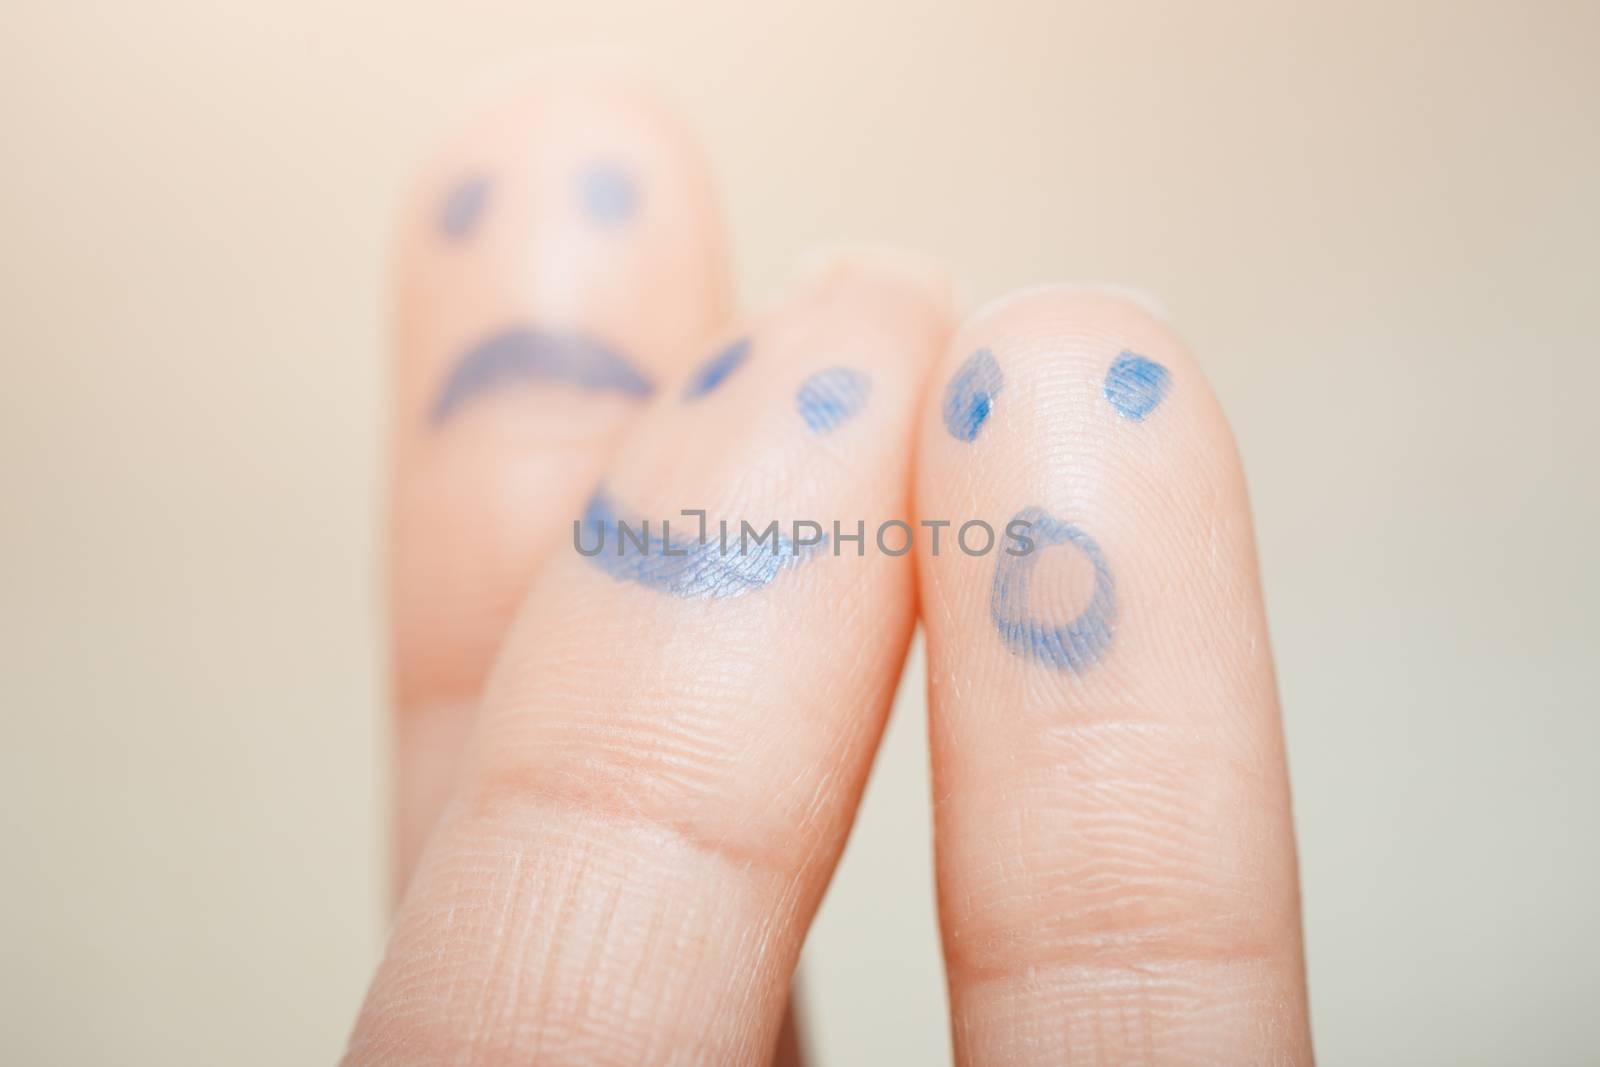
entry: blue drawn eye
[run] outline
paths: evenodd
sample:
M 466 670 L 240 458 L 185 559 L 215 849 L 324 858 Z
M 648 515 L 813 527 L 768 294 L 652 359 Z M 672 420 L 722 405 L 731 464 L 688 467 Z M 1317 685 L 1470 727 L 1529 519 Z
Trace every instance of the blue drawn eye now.
M 797 410 L 810 431 L 818 435 L 829 433 L 858 413 L 865 405 L 871 393 L 871 381 L 863 372 L 849 368 L 835 367 L 818 372 L 805 380 L 798 389 L 796 396 Z
M 1171 375 L 1162 365 L 1135 353 L 1123 352 L 1112 364 L 1106 375 L 1103 387 L 1104 396 L 1121 416 L 1136 421 L 1143 421 L 1165 397 L 1171 385 Z
M 460 241 L 470 236 L 475 229 L 485 208 L 491 188 L 489 180 L 481 176 L 470 176 L 453 186 L 440 206 L 437 221 L 438 228 L 442 236 L 451 241 Z
M 594 392 L 612 392 L 637 397 L 650 396 L 653 384 L 615 349 L 586 335 L 548 331 L 527 327 L 513 327 L 491 335 L 467 349 L 457 361 L 435 400 L 431 413 L 432 422 L 439 425 L 467 402 L 482 394 L 510 386 L 542 381 L 561 382 Z
M 1034 505 L 1019 512 L 1007 527 L 1008 531 L 1017 523 L 1026 523 L 1033 543 L 1031 550 L 1021 554 L 1002 553 L 997 560 L 991 595 L 991 616 L 1004 645 L 1017 655 L 1028 656 L 1064 670 L 1079 673 L 1094 665 L 1111 645 L 1116 614 L 1114 579 L 1098 544 L 1078 526 L 1056 518 Z M 1085 555 L 1094 568 L 1094 589 L 1088 604 L 1071 620 L 1059 626 L 1038 618 L 1033 583 L 1041 552 L 1056 546 L 1069 546 Z
M 624 168 L 608 162 L 597 162 L 589 165 L 579 174 L 578 186 L 580 199 L 585 212 L 593 222 L 606 227 L 618 226 L 630 220 L 637 210 L 638 194 L 632 177 Z
M 685 386 L 682 397 L 685 402 L 699 399 L 717 388 L 743 364 L 750 352 L 750 341 L 746 338 L 740 338 L 721 350 L 698 369 Z
M 948 432 L 957 439 L 969 443 L 975 439 L 993 409 L 994 400 L 1003 387 L 1003 375 L 991 349 L 984 348 L 978 350 L 957 369 L 946 388 L 943 400 L 943 419 Z

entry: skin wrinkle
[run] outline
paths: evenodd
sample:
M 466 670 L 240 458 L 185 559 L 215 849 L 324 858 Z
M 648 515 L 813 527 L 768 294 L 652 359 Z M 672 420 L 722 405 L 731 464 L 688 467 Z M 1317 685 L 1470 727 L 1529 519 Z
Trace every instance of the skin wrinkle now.
M 622 935 L 614 940 L 605 936 L 621 916 L 622 886 L 612 882 L 609 907 L 601 910 L 599 934 L 589 938 L 585 965 L 578 970 L 580 974 L 606 974 L 616 966 L 628 966 L 666 955 L 676 960 L 693 959 L 692 974 L 701 968 L 701 960 L 694 952 L 694 946 L 673 938 L 673 928 L 665 920 L 665 910 L 657 908 L 647 912 L 642 931 L 630 935 L 624 923 Z M 545 989 L 569 994 L 575 998 L 571 1015 L 587 1021 L 587 1031 L 601 1031 L 610 1026 L 661 1019 L 669 1015 L 674 1005 L 674 990 L 666 986 L 647 982 L 648 972 L 636 964 L 631 968 L 641 984 L 626 988 L 654 989 L 650 1000 L 642 1004 L 607 1005 L 595 1011 L 588 1004 L 597 984 L 590 982 L 562 989 L 546 982 Z M 600 948 L 617 944 L 643 946 L 631 961 L 626 953 L 602 966 Z M 639 1027 L 649 1040 L 650 1026 Z M 626 1017 L 629 1005 L 633 1008 L 633 1019 Z
M 507 906 L 531 917 L 543 916 L 536 926 L 541 929 L 553 929 L 559 932 L 584 929 L 574 918 L 576 913 L 567 909 L 579 907 L 578 902 L 584 897 L 576 890 L 582 882 L 582 876 L 569 871 L 563 875 L 555 887 L 555 894 L 558 899 L 558 912 L 557 917 L 562 925 L 553 927 L 546 925 L 550 917 L 549 909 L 537 907 L 525 893 L 520 893 L 515 885 L 510 888 L 513 902 Z M 545 962 L 544 979 L 538 983 L 539 988 L 550 990 L 558 988 L 560 984 L 552 981 L 555 973 L 551 968 L 557 966 L 565 951 L 560 940 L 550 943 L 544 957 Z M 535 1017 L 549 1017 L 553 1011 L 558 1019 L 562 1016 L 557 1005 L 543 1003 L 523 1007 L 521 1010 Z M 505 978 L 491 975 L 488 981 L 489 986 L 503 988 L 508 984 Z M 637 868 L 638 852 L 630 851 L 633 865 Z M 610 885 L 623 885 L 623 880 L 611 880 Z M 581 1034 L 575 1037 L 580 1043 L 571 1047 L 581 1047 Z M 497 894 L 505 897 L 507 890 L 497 890 Z M 503 880 L 496 879 L 492 884 L 503 885 Z M 680 951 L 686 943 L 677 947 Z
M 650 817 L 650 812 L 683 820 L 721 804 L 728 789 L 722 783 L 738 779 L 735 773 L 743 765 L 771 763 L 768 754 L 782 750 L 787 743 L 788 730 L 761 739 L 758 750 L 754 736 L 727 732 L 713 710 L 701 713 L 702 728 L 669 707 L 658 728 L 631 736 L 616 737 L 609 728 L 579 721 L 570 740 L 560 721 L 551 721 L 538 737 L 517 738 L 500 744 L 498 757 L 486 771 L 490 778 L 506 777 L 509 790 L 538 782 L 549 797 L 564 798 L 577 794 L 588 805 L 633 813 L 636 818 Z M 716 832 L 719 838 L 751 840 L 769 831 L 767 825 L 750 821 L 751 807 L 781 796 L 768 781 L 758 793 L 742 789 L 729 798 L 729 811 L 738 813 L 739 825 Z M 789 834 L 797 831 L 792 801 L 770 830 Z M 674 738 L 704 737 L 689 750 Z M 648 704 L 639 713 L 649 722 Z
M 526 939 L 519 939 L 515 944 L 507 945 L 504 930 L 510 915 L 525 915 L 529 909 L 521 901 L 525 886 L 521 873 L 526 854 L 521 848 L 512 851 L 513 865 L 510 873 L 494 870 L 494 885 L 506 887 L 494 897 L 499 903 L 495 918 L 495 928 L 481 983 L 467 1002 L 472 1008 L 464 1038 L 462 1058 L 480 1058 L 477 1054 L 485 1050 L 485 1036 L 500 1032 L 512 1014 L 516 1001 L 516 977 L 521 971 L 527 949 Z M 558 909 L 558 918 L 567 918 L 567 913 Z
M 952 979 L 974 984 L 1012 977 L 1028 969 L 1071 963 L 1140 965 L 1152 962 L 1273 962 L 1280 926 L 1258 919 L 1245 900 L 1237 913 L 1217 918 L 1204 916 L 1151 919 L 1144 914 L 1190 907 L 1187 896 L 1197 890 L 1208 893 L 1212 888 L 1163 878 L 1140 880 L 1113 869 L 1097 880 L 1087 879 L 1082 889 L 1101 896 L 1116 895 L 1115 905 L 1084 905 L 1064 915 L 1056 926 L 1070 926 L 1080 932 L 1068 934 L 1047 931 L 1033 937 L 1019 931 L 1005 936 L 988 933 L 989 925 L 951 938 L 947 962 Z M 1051 909 L 1055 895 L 1042 896 L 1018 892 L 1012 899 L 994 903 L 1018 914 Z M 975 879 L 972 894 L 989 889 Z
M 621 884 L 613 884 L 598 909 L 598 928 L 594 937 L 588 941 L 587 948 L 579 974 L 600 974 L 605 972 L 599 966 L 603 946 L 609 942 L 608 936 L 616 922 L 621 903 L 622 888 Z M 594 1018 L 593 1013 L 588 1010 L 593 983 L 579 984 L 575 990 L 576 1002 L 571 1013 L 578 1018 Z M 642 940 L 646 946 L 653 946 L 659 937 L 659 918 L 652 915 L 651 926 L 652 934 Z M 542 990 L 553 990 L 557 988 L 555 983 L 548 981 L 541 983 Z
M 1091 821 L 1077 831 L 1087 848 L 1088 863 L 1041 842 L 1035 851 L 1013 845 L 1007 849 L 1009 864 L 1023 874 L 1030 889 L 1019 897 L 996 888 L 1014 884 L 1009 876 L 985 883 L 983 866 L 968 869 L 967 883 L 984 888 L 982 907 L 950 913 L 947 921 L 955 930 L 972 926 L 982 932 L 981 941 L 992 940 L 994 931 L 1016 930 L 1030 948 L 1095 939 L 1098 934 L 1167 929 L 1217 930 L 1220 937 L 1236 939 L 1235 922 L 1245 901 L 1228 870 L 1208 865 L 1209 834 L 1184 819 L 1194 820 L 1182 791 L 1172 790 L 1158 794 L 1158 808 L 1126 812 L 1126 789 L 1118 794 L 1122 806 L 1082 800 L 1077 789 L 1066 789 L 1058 802 L 1041 801 L 1037 792 L 1028 797 L 1008 796 L 996 805 L 1018 811 L 1038 810 L 1042 821 L 1052 812 L 1084 810 Z M 1041 890 L 1058 901 L 1048 908 L 1049 922 L 1029 922 L 1030 904 Z
M 997 985 L 978 990 L 980 997 L 1007 1005 L 1006 1045 L 984 1050 L 998 1062 L 1014 1062 L 1027 1045 L 1061 1057 L 1061 1030 L 1067 1031 L 1066 1061 L 1122 1064 L 1171 1062 L 1235 1064 L 1267 1061 L 1259 1050 L 1273 1047 L 1259 1035 L 1277 1022 L 1270 982 L 1263 982 L 1259 967 L 1250 964 L 1199 969 L 1181 964 L 1158 964 L 1134 968 L 1066 967 L 1040 968 L 1016 981 L 1014 988 Z M 1221 1041 L 1215 1034 L 1221 1028 L 1253 1034 L 1254 1040 Z M 1136 1035 L 1138 1049 L 1116 1043 L 1117 1034 Z M 1055 1012 L 1042 1013 L 1036 1005 L 1059 1005 Z M 1265 1027 L 1251 1023 L 1251 1015 L 1266 1017 Z M 1132 1027 L 1111 1024 L 1130 1019 L 1139 1021 Z M 967 1048 L 971 1049 L 971 1030 L 966 1030 Z
M 614 728 L 580 718 L 549 723 L 539 764 L 559 765 L 565 757 L 573 765 L 587 768 L 592 762 L 590 753 L 603 753 L 613 765 L 635 776 L 646 765 L 659 775 L 662 783 L 677 787 L 668 791 L 685 797 L 713 794 L 717 782 L 726 780 L 727 772 L 740 766 L 742 753 L 730 749 L 717 711 L 724 701 L 708 698 L 703 703 L 684 705 L 663 702 L 660 706 L 661 727 L 631 730 L 619 735 Z M 654 702 L 643 701 L 640 708 L 645 716 L 655 709 Z M 573 739 L 554 741 L 549 735 L 572 733 Z
M 513 852 L 513 866 L 504 878 L 514 891 L 506 894 L 495 918 L 495 929 L 485 969 L 493 986 L 482 991 L 484 995 L 494 991 L 497 996 L 481 995 L 476 999 L 482 1008 L 475 1016 L 463 1042 L 469 1048 L 477 1048 L 483 1034 L 497 1032 L 499 1028 L 494 1025 L 497 1000 L 503 1005 L 514 1004 L 516 999 L 516 978 L 519 971 L 515 966 L 506 967 L 507 951 L 512 952 L 512 962 L 527 943 L 523 938 L 511 944 L 505 936 L 507 923 L 516 912 L 515 890 L 522 885 L 521 874 L 525 854 L 521 849 Z M 498 985 L 499 976 L 503 970 L 510 970 L 508 986 Z
M 622 824 L 664 832 L 704 855 L 718 857 L 736 866 L 769 870 L 783 870 L 789 858 L 783 851 L 761 841 L 767 832 L 751 832 L 737 837 L 707 828 L 696 819 L 665 816 L 646 806 L 621 806 L 613 801 L 614 791 L 595 792 L 578 773 L 563 773 L 542 769 L 535 771 L 504 770 L 486 776 L 473 801 L 475 812 L 484 817 L 503 818 L 507 808 L 573 810 L 599 823 Z
M 451 966 L 453 959 L 449 951 L 467 938 L 440 938 L 434 953 L 400 960 L 395 964 L 401 972 L 396 981 L 397 991 L 395 997 L 383 1006 L 383 1012 L 396 1024 L 379 1031 L 394 1034 L 396 1038 L 379 1048 L 393 1048 L 399 1041 L 410 1047 L 417 1045 L 417 1039 L 407 1040 L 406 1035 L 421 1028 L 406 1025 L 412 1018 L 429 1022 L 431 1011 L 440 997 L 426 995 L 426 990 L 443 986 L 445 1002 L 449 1002 L 463 981 L 458 969 Z M 457 931 L 456 909 L 451 907 L 444 922 L 446 931 Z M 477 884 L 493 884 L 491 879 L 492 869 L 484 868 Z M 352 1054 L 365 1048 L 358 1042 L 363 1032 L 358 1028 L 357 1042 L 352 1044 Z M 441 981 L 434 973 L 443 970 L 450 975 Z M 470 950 L 461 954 L 463 963 L 470 959 Z M 429 925 L 431 920 L 425 916 L 422 925 Z M 431 1058 L 441 1062 L 445 1057 L 440 1055 Z M 414 987 L 417 991 L 413 996 L 407 992 Z M 413 1005 L 421 1010 L 412 1011 Z

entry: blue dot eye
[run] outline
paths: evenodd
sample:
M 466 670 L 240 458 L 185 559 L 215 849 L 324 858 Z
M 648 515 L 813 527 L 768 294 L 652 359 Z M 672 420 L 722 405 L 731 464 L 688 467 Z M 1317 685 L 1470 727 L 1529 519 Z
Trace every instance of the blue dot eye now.
M 974 427 L 979 426 L 986 420 L 992 408 L 992 397 L 985 392 L 973 398 L 969 415 L 970 422 Z
M 796 393 L 796 408 L 809 430 L 818 435 L 829 433 L 858 413 L 865 406 L 871 390 L 871 381 L 863 372 L 849 368 L 837 367 L 821 371 L 807 378 Z
M 685 402 L 696 400 L 713 391 L 738 369 L 749 355 L 751 342 L 746 338 L 740 338 L 721 350 L 698 369 L 685 386 L 682 397 Z
M 488 179 L 481 176 L 472 176 L 464 179 L 451 188 L 440 207 L 437 222 L 439 231 L 447 240 L 456 241 L 463 240 L 471 235 L 481 218 L 489 196 L 490 186 Z
M 1003 376 L 992 350 L 984 348 L 978 350 L 957 369 L 946 388 L 943 403 L 943 419 L 948 432 L 957 439 L 969 443 L 974 441 L 993 410 L 994 400 L 1003 387 Z
M 1106 375 L 1103 387 L 1104 396 L 1122 417 L 1135 421 L 1143 421 L 1163 400 L 1170 388 L 1172 377 L 1164 366 L 1138 354 L 1125 351 L 1113 362 Z
M 578 189 L 584 213 L 596 224 L 609 227 L 622 225 L 631 219 L 637 211 L 639 197 L 632 177 L 627 170 L 613 163 L 597 162 L 586 167 L 579 176 Z

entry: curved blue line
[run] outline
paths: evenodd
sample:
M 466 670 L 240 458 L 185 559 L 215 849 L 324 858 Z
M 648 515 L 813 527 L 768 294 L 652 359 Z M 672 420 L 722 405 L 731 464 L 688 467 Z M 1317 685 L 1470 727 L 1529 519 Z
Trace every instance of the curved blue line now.
M 574 530 L 574 546 L 589 562 L 613 577 L 686 598 L 731 598 L 757 591 L 769 584 L 784 570 L 812 558 L 820 545 L 797 546 L 793 540 L 777 535 L 770 540 L 741 546 L 735 533 L 724 551 L 719 535 L 698 541 L 698 523 L 685 519 L 688 535 L 670 534 L 668 527 L 625 518 L 603 486 L 595 490 Z M 626 522 L 631 534 L 625 537 L 618 522 Z
M 549 331 L 530 327 L 513 327 L 491 335 L 470 347 L 456 362 L 440 390 L 431 411 L 431 421 L 437 426 L 477 395 L 509 386 L 544 381 L 565 383 L 593 392 L 614 392 L 642 398 L 652 394 L 655 385 L 629 363 L 616 349 L 582 334 Z
M 1078 526 L 1055 518 L 1038 506 L 1026 507 L 1011 520 L 1030 524 L 1029 534 L 1036 542 L 1033 550 L 1021 555 L 1001 554 L 996 565 L 991 596 L 991 616 L 1003 642 L 1014 654 L 1030 656 L 1064 670 L 1080 673 L 1096 663 L 1112 643 L 1116 613 L 1114 579 L 1098 544 Z M 1077 616 L 1065 625 L 1053 626 L 1037 620 L 1030 615 L 1032 574 L 1044 547 L 1072 544 L 1091 561 L 1095 573 L 1094 592 L 1089 602 Z

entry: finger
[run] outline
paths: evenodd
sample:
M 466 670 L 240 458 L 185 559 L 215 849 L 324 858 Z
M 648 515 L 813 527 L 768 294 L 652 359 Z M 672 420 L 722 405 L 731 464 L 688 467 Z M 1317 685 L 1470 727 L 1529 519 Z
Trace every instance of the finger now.
M 1029 291 L 981 313 L 959 331 L 931 387 L 921 424 L 915 505 L 921 520 L 982 518 L 996 527 L 997 543 L 987 556 L 969 556 L 948 536 L 936 555 L 924 539 L 918 570 L 929 661 L 938 890 L 957 1061 L 964 1064 L 1310 1062 L 1294 848 L 1279 714 L 1244 484 L 1229 430 L 1195 362 L 1161 322 L 1124 297 L 1061 287 Z M 1035 549 L 1004 533 L 1019 518 Z
M 491 657 L 534 568 L 563 537 L 564 521 L 580 504 L 622 431 L 642 411 L 648 395 L 679 372 L 725 324 L 729 300 L 723 234 L 705 163 L 690 139 L 646 92 L 619 84 L 553 81 L 477 119 L 427 167 L 406 216 L 398 256 L 397 362 L 392 417 L 394 443 L 392 593 L 393 669 L 397 727 L 396 884 L 400 885 L 445 797 Z
M 909 438 L 925 371 L 947 332 L 943 303 L 900 273 L 845 262 L 815 279 L 780 310 L 755 322 L 742 367 L 699 377 L 656 403 L 627 441 L 575 531 L 593 558 L 565 549 L 540 574 L 497 662 L 462 782 L 413 879 L 351 1044 L 350 1062 L 760 1063 L 771 1057 L 801 940 L 843 843 L 886 713 L 913 621 L 911 560 L 834 536 L 906 516 L 909 500 Z M 721 552 L 719 518 L 762 537 L 777 518 L 781 555 L 762 545 Z M 648 551 L 620 538 L 612 520 L 653 520 Z M 710 534 L 704 546 L 684 508 L 705 510 Z M 826 524 L 826 546 L 793 524 L 800 519 Z

